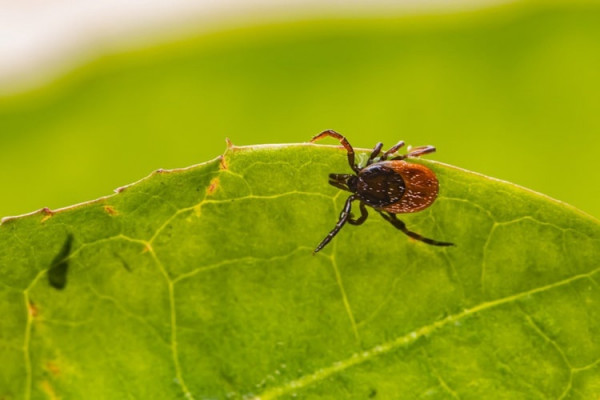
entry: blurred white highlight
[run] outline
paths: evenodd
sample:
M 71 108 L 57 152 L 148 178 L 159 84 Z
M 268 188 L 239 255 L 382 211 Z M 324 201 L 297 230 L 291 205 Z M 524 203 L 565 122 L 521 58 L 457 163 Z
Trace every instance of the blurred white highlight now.
M 406 13 L 440 13 L 477 8 L 507 2 L 503 0 L 284 0 L 126 0 L 0 0 L 0 95 L 25 90 L 44 83 L 67 70 L 93 58 L 97 55 L 173 39 L 192 33 L 226 28 L 232 26 L 311 17 L 383 15 Z

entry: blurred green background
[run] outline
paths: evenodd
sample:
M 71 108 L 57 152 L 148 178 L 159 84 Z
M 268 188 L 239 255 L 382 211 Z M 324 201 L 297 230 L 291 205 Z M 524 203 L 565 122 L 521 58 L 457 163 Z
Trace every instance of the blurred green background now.
M 401 139 L 412 145 L 434 144 L 439 152 L 428 157 L 519 184 L 572 204 L 593 216 L 600 217 L 600 183 L 597 152 L 600 142 L 600 3 L 568 3 L 522 2 L 476 11 L 430 16 L 390 16 L 383 18 L 302 21 L 236 28 L 120 54 L 106 55 L 70 73 L 45 87 L 0 99 L 0 183 L 0 216 L 14 215 L 45 207 L 58 208 L 111 193 L 114 188 L 137 180 L 158 168 L 182 167 L 211 159 L 223 152 L 226 136 L 237 144 L 303 142 L 324 129 L 334 129 L 346 135 L 355 147 L 371 147 L 379 140 L 389 146 Z

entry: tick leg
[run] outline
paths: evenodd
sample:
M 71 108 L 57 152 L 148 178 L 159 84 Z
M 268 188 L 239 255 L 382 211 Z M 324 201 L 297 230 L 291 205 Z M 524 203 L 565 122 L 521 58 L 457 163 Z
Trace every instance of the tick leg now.
M 354 171 L 358 173 L 360 169 L 355 163 L 355 154 L 353 148 L 344 136 L 332 130 L 326 130 L 315 136 L 309 142 L 314 142 L 321 139 L 325 137 L 332 137 L 339 140 L 343 147 L 346 149 L 347 153 L 348 161 L 350 166 Z
M 377 143 L 372 152 L 366 164 L 367 166 L 373 163 L 373 160 L 378 156 L 380 152 L 382 147 L 383 147 L 383 143 L 379 142 L 380 143 Z
M 313 252 L 315 254 L 328 244 L 333 238 L 340 230 L 348 220 L 350 215 L 351 208 L 351 204 L 356 198 L 356 196 L 352 195 L 346 201 L 337 223 L 333 230 L 322 240 Z
M 382 161 L 387 159 L 388 156 L 398 151 L 398 149 L 399 149 L 405 145 L 405 141 L 401 141 L 399 142 L 384 153 L 381 158 Z
M 368 216 L 368 212 L 364 203 L 361 202 L 360 205 L 361 216 L 357 219 L 353 219 L 352 213 L 350 216 L 347 222 L 352 225 L 360 225 L 365 222 Z
M 428 146 L 421 146 L 414 148 L 407 154 L 392 158 L 394 159 L 392 160 L 402 160 L 408 157 L 418 157 L 427 154 L 435 152 L 436 150 L 434 146 L 426 145 Z
M 426 238 L 415 232 L 411 231 L 407 229 L 405 224 L 401 220 L 397 219 L 396 215 L 391 213 L 386 213 L 380 212 L 383 218 L 391 223 L 395 227 L 410 237 L 428 244 L 438 246 L 454 246 L 453 243 L 437 241 L 429 238 Z
M 411 150 L 407 155 L 409 157 L 416 157 L 427 154 L 432 153 L 436 151 L 435 147 L 430 145 L 426 145 L 428 146 L 423 146 L 417 147 Z

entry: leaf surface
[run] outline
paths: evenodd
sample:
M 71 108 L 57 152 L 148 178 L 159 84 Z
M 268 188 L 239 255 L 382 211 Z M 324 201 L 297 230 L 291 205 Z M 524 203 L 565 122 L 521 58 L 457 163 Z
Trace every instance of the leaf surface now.
M 0 398 L 10 398 L 287 398 L 302 398 L 547 399 L 585 399 L 600 395 L 600 264 L 600 223 L 565 204 L 508 183 L 430 161 L 414 160 L 433 168 L 440 181 L 440 197 L 429 210 L 402 217 L 408 228 L 431 238 L 457 243 L 455 248 L 436 248 L 408 238 L 372 211 L 364 226 L 345 226 L 331 244 L 314 257 L 311 251 L 335 224 L 347 194 L 326 184 L 329 172 L 350 173 L 342 148 L 301 144 L 277 146 L 230 147 L 221 158 L 186 169 L 159 171 L 111 196 L 56 212 L 47 210 L 4 221 L 0 228 L 0 307 L 3 317 L 0 341 Z

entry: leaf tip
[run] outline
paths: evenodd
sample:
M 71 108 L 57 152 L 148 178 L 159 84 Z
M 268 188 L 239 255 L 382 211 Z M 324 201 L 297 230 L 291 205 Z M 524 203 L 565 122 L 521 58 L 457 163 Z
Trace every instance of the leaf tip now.
M 228 136 L 225 140 L 226 142 L 227 149 L 230 149 L 234 147 L 234 145 Z

